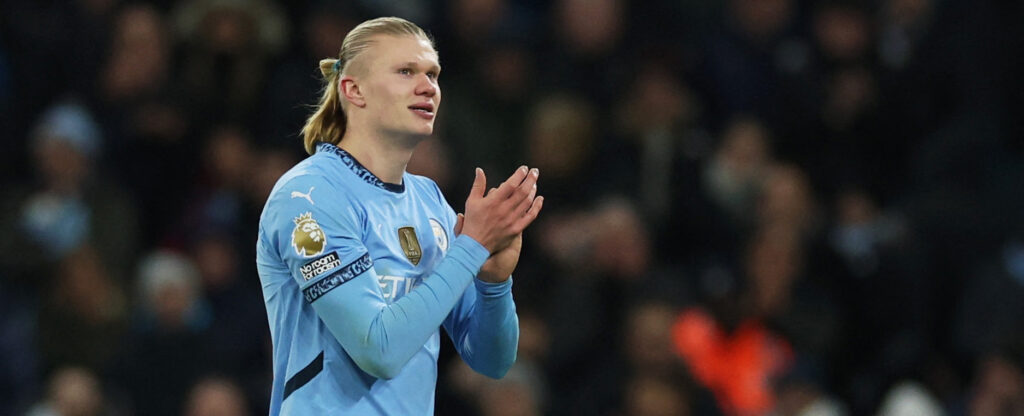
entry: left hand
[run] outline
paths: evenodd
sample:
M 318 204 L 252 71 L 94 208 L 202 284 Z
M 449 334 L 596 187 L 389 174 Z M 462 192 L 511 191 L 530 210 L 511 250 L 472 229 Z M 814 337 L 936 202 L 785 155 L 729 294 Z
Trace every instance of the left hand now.
M 522 244 L 522 233 L 519 233 L 509 245 L 503 249 L 491 255 L 481 268 L 477 276 L 477 278 L 485 282 L 492 283 L 500 283 L 505 281 L 510 277 L 518 262 L 520 255 Z M 458 216 L 455 231 L 456 236 L 461 234 L 464 216 L 461 212 Z

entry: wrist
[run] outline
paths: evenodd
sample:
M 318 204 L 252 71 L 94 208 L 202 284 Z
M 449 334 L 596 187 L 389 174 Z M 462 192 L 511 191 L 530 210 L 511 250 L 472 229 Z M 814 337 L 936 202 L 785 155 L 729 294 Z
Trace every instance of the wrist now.
M 485 283 L 496 284 L 504 283 L 511 279 L 511 274 L 504 275 L 496 274 L 482 271 L 477 274 L 477 280 Z
M 475 279 L 474 284 L 478 293 L 484 298 L 494 298 L 504 296 L 511 293 L 511 288 L 513 284 L 513 279 L 510 274 L 509 276 L 505 276 L 501 282 L 489 282 L 479 279 Z
M 456 236 L 455 242 L 459 242 L 465 239 L 465 242 L 460 244 L 465 244 L 469 247 L 472 247 L 472 250 L 477 251 L 483 250 L 488 252 L 489 257 L 489 249 L 479 240 L 475 238 L 470 235 L 464 234 Z
M 467 252 L 473 260 L 474 262 L 479 261 L 478 265 L 482 265 L 491 255 L 488 249 L 473 238 L 464 234 L 456 237 L 452 247 L 459 247 Z
M 487 250 L 489 254 L 493 253 L 492 246 L 488 245 L 484 238 L 478 237 L 475 233 L 467 231 L 463 231 L 458 237 L 465 237 L 470 239 L 475 242 L 480 246 Z

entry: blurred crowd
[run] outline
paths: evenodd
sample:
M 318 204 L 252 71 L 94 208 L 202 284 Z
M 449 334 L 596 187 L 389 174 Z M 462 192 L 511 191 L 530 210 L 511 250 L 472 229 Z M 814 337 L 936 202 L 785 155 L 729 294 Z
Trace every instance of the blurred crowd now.
M 420 146 L 408 170 L 435 178 L 458 211 L 477 165 L 498 179 L 523 163 L 540 169 L 545 211 L 528 232 L 514 287 L 521 327 L 518 362 L 501 381 L 476 375 L 447 347 L 442 355 L 436 414 L 485 416 L 512 415 L 1024 415 L 1024 123 L 1024 3 L 1013 0 L 439 0 L 345 1 L 203 0 L 6 0 L 0 4 L 0 383 L 0 415 L 266 415 L 271 377 L 269 329 L 254 263 L 256 223 L 270 189 L 281 174 L 304 156 L 298 131 L 319 95 L 317 60 L 335 56 L 346 31 L 367 18 L 391 14 L 414 20 L 434 35 L 441 57 L 443 102 L 436 136 Z

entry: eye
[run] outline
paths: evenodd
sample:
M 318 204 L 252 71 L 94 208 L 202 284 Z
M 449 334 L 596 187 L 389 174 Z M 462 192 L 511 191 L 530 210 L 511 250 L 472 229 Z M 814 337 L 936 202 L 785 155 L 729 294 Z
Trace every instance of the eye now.
M 398 74 L 399 73 L 403 75 L 412 75 L 413 71 L 409 68 L 402 68 L 398 70 Z
M 426 74 L 429 79 L 436 80 L 438 77 L 438 73 L 435 71 L 428 71 Z

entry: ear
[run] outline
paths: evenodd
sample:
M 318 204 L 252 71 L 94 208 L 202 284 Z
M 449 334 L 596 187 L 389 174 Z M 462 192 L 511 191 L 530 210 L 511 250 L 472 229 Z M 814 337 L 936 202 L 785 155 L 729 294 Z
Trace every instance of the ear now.
M 360 107 L 365 107 L 366 103 L 358 84 L 355 78 L 349 75 L 350 76 L 343 76 L 339 81 L 338 87 L 340 96 L 351 104 Z

